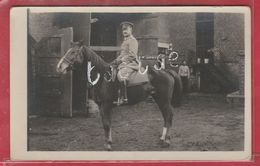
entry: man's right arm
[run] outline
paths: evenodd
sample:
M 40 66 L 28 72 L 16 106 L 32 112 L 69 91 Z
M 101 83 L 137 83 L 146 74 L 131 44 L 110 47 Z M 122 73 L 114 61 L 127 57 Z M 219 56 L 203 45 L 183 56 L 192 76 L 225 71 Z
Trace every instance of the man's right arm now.
M 121 60 L 122 56 L 121 53 L 115 60 L 111 62 L 111 65 L 117 66 L 123 61 Z

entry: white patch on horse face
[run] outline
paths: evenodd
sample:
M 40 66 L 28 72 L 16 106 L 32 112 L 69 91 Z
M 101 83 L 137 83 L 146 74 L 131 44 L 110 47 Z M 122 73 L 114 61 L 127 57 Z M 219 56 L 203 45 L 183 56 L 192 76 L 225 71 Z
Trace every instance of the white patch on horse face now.
M 61 59 L 58 63 L 56 69 L 56 70 L 58 73 L 62 73 L 65 74 L 66 72 L 66 68 L 70 67 L 69 66 L 69 64 L 64 61 L 64 58 L 71 52 L 72 48 L 70 48 Z
M 162 135 L 160 139 L 163 140 L 165 140 L 167 132 L 167 128 L 165 127 L 163 127 L 163 130 Z
M 69 66 L 70 65 L 66 63 L 62 63 L 61 68 L 61 69 L 63 73 L 67 71 L 66 70 Z
M 61 64 L 63 60 L 63 57 L 58 63 L 56 67 L 56 70 L 59 74 L 61 71 Z
M 62 58 L 58 64 L 56 70 L 59 74 L 60 73 L 66 74 L 68 72 L 66 70 L 69 66 L 70 65 L 66 63 L 63 58 Z

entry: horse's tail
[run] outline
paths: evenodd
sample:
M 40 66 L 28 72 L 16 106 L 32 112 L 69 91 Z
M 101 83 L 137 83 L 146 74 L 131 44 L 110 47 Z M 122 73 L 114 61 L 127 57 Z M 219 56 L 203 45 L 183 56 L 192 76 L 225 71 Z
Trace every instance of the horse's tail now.
M 169 74 L 173 77 L 175 82 L 174 83 L 174 88 L 172 96 L 171 103 L 173 107 L 177 107 L 181 106 L 182 97 L 182 93 L 183 89 L 182 82 L 180 76 L 173 70 L 168 70 Z

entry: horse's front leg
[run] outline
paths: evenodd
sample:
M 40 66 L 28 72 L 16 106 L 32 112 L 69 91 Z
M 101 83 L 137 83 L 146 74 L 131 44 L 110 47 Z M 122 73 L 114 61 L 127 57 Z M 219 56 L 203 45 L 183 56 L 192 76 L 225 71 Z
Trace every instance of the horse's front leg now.
M 112 103 L 105 102 L 101 104 L 101 108 L 100 112 L 105 135 L 105 149 L 109 151 L 112 150 L 112 139 L 111 122 L 112 105 Z

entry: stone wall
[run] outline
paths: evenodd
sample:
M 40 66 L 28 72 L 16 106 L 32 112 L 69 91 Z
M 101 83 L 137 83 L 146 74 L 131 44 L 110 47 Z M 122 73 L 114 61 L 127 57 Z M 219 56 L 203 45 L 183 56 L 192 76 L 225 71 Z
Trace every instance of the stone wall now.
M 244 49 L 244 16 L 241 14 L 235 14 L 219 13 L 214 15 L 214 44 L 217 51 L 216 50 L 215 56 L 215 60 L 216 66 L 217 66 L 230 76 L 231 79 L 237 87 L 239 86 L 239 82 L 243 81 L 244 78 L 240 78 L 240 65 L 239 60 L 240 62 L 239 52 Z
M 134 23 L 134 36 L 138 39 L 139 43 L 139 52 L 140 56 L 146 55 L 157 56 L 158 52 L 157 42 L 169 43 L 173 43 L 173 50 L 179 53 L 180 57 L 179 59 L 186 59 L 191 63 L 195 63 L 196 59 L 196 15 L 193 13 L 151 13 L 147 14 L 140 16 L 140 17 L 130 21 Z M 122 42 L 122 38 L 121 29 L 118 29 L 117 37 L 118 45 Z M 147 47 L 148 44 L 151 47 Z
M 173 50 L 179 53 L 180 57 L 180 61 L 184 59 L 188 60 L 188 64 L 196 64 L 196 13 L 150 13 L 128 21 L 132 21 L 135 25 L 134 30 L 135 37 L 139 38 L 139 48 L 141 54 L 152 54 L 156 55 L 157 49 L 156 44 L 154 45 L 157 37 L 157 42 L 169 43 L 173 43 Z M 214 46 L 212 50 L 214 51 L 214 63 L 226 76 L 230 77 L 231 82 L 237 87 L 243 78 L 240 77 L 240 68 L 239 61 L 240 57 L 238 55 L 240 50 L 244 50 L 244 16 L 240 14 L 215 13 L 214 16 Z M 118 24 L 117 42 L 119 46 L 122 41 L 121 30 Z M 154 44 L 149 44 L 150 41 Z M 148 40 L 150 36 L 150 40 Z
M 29 85 L 30 85 L 30 94 L 29 99 L 30 97 L 29 104 L 29 110 L 28 110 L 30 114 L 38 114 L 38 111 L 36 103 L 37 103 L 36 96 L 36 87 L 39 85 L 36 85 L 36 73 L 38 72 L 37 61 L 38 61 L 37 56 L 35 51 L 36 51 L 37 44 L 43 37 L 50 36 L 55 33 L 57 32 L 58 28 L 53 26 L 53 22 L 54 16 L 53 14 L 35 13 L 29 13 L 29 18 L 28 22 L 29 27 L 28 42 L 29 55 L 31 59 L 31 64 L 30 68 L 31 74 Z
M 76 41 L 83 39 L 86 45 L 89 45 L 90 35 L 89 37 L 90 27 L 90 13 L 73 13 L 75 14 L 67 13 L 29 13 L 29 33 L 33 39 L 38 43 L 42 38 L 47 37 L 54 36 L 52 35 L 60 34 L 60 30 L 63 28 L 72 27 L 73 29 L 73 40 Z M 85 110 L 86 100 L 86 84 L 84 79 L 85 73 L 79 69 L 73 72 L 73 107 L 78 110 Z M 37 58 L 37 54 L 31 57 L 34 65 Z M 66 41 L 69 42 L 71 41 Z
M 29 16 L 29 32 L 32 37 L 38 42 L 44 37 L 50 36 L 58 31 L 58 27 L 53 26 L 53 23 L 55 15 L 53 14 L 47 13 L 49 14 L 41 13 L 30 13 Z
M 173 49 L 182 55 L 187 55 L 187 53 L 191 51 L 196 52 L 196 15 L 193 13 L 169 13 L 165 14 L 161 14 L 159 18 L 158 28 L 159 32 L 159 42 L 169 42 L 173 44 Z

